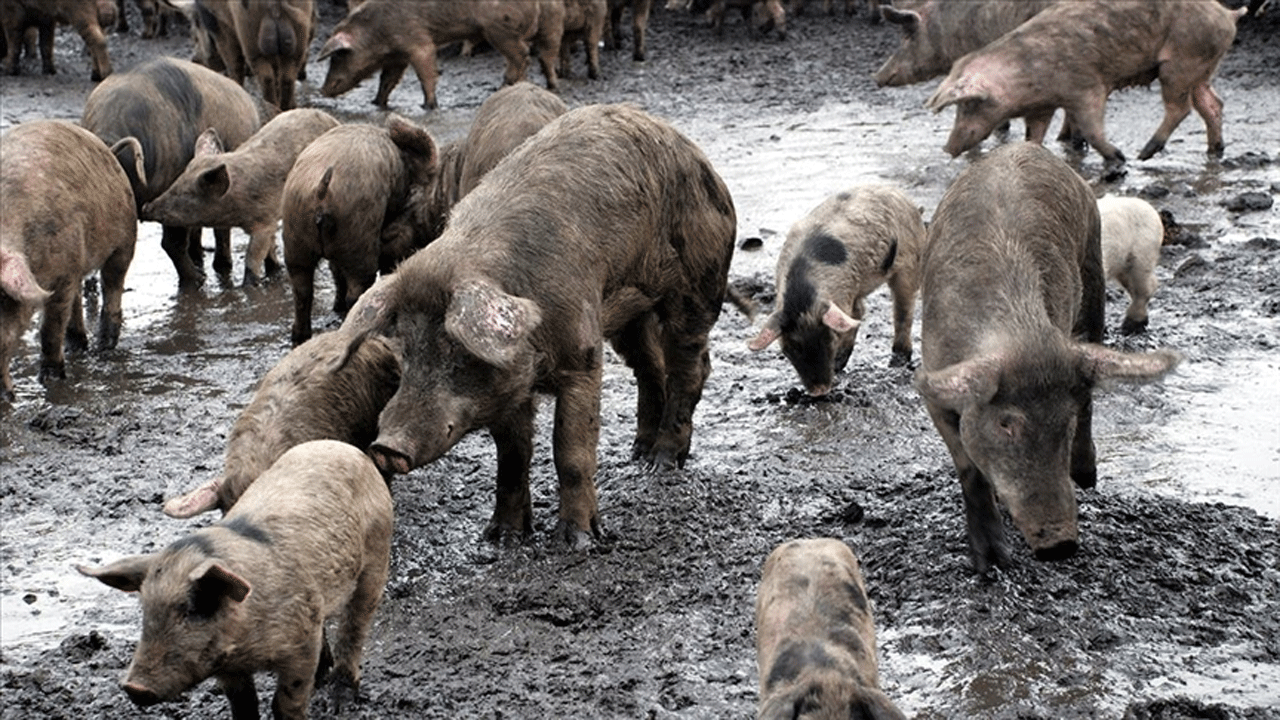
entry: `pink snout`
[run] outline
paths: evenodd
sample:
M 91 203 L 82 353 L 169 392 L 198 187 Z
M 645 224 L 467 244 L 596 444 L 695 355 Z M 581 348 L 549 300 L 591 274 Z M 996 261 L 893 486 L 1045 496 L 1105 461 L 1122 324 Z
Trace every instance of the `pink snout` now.
M 398 449 L 395 442 L 380 438 L 369 447 L 369 454 L 379 469 L 385 474 L 408 474 L 414 466 L 410 455 L 405 451 Z

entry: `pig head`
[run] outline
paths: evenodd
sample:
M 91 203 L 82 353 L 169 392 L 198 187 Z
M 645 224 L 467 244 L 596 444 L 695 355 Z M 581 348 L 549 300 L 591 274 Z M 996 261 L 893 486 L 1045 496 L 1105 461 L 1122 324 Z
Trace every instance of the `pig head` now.
M 446 291 L 402 295 L 402 301 L 414 304 L 409 312 L 402 306 L 395 315 L 394 333 L 404 344 L 406 356 L 436 358 L 434 363 L 404 363 L 400 387 L 379 416 L 379 435 L 369 451 L 382 472 L 406 473 L 443 455 L 466 433 L 510 415 L 513 408 L 521 408 L 520 420 L 532 422 L 534 408 L 532 394 L 538 356 L 528 340 L 541 321 L 541 311 L 533 301 L 508 294 L 487 278 L 463 278 L 442 286 Z M 392 330 L 384 325 L 379 332 Z

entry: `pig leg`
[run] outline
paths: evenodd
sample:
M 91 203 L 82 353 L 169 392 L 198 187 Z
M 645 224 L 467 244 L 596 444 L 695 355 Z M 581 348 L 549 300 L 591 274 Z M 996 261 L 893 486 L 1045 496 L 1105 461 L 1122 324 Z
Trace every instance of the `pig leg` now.
M 633 61 L 642 62 L 646 59 L 646 34 L 648 18 L 651 10 L 652 0 L 633 0 L 632 7 L 633 53 Z
M 98 350 L 108 350 L 116 347 L 122 326 L 122 299 L 125 277 L 133 256 L 134 246 L 129 245 L 118 250 L 107 259 L 100 272 L 103 290 L 103 300 L 97 337 Z
M 23 33 L 17 26 L 6 23 L 4 29 L 6 45 L 6 52 L 3 62 L 3 71 L 8 74 L 17 75 L 21 73 L 21 66 L 19 60 L 20 51 L 23 46 Z
M 432 110 L 437 109 L 436 85 L 438 78 L 438 73 L 436 65 L 436 48 L 431 42 L 417 48 L 410 58 L 410 62 L 413 66 L 423 91 L 424 99 L 423 107 Z M 382 88 L 380 83 L 379 93 L 381 93 Z
M 1046 110 L 1040 110 L 1034 111 L 1024 116 L 1025 132 L 1025 141 L 1042 144 L 1055 111 L 1054 107 Z
M 1005 540 L 1004 528 L 994 489 L 990 482 L 971 460 L 964 448 L 959 426 L 960 416 L 953 411 L 929 406 L 928 411 L 951 455 L 961 484 L 965 508 L 967 532 L 971 561 L 978 574 L 984 574 L 993 566 L 1008 566 L 1009 556 Z
M 1156 284 L 1155 279 L 1150 273 L 1136 272 L 1131 268 L 1126 270 L 1117 278 L 1130 296 L 1130 300 L 1121 329 L 1122 333 L 1127 335 L 1141 333 L 1146 330 L 1148 323 L 1148 303 L 1154 293 Z
M 504 85 L 512 85 L 527 78 L 528 59 L 530 48 L 528 43 L 518 39 L 505 37 L 500 39 L 486 36 L 486 38 L 503 57 L 506 61 L 506 66 L 504 74 Z M 554 80 L 550 78 L 548 88 L 554 88 Z
M 66 334 L 72 307 L 80 290 L 64 286 L 55 290 L 45 302 L 40 336 L 42 359 L 37 378 L 41 381 L 51 378 L 65 378 L 64 338 Z M 73 281 L 78 287 L 79 279 Z
M 80 22 L 75 28 L 84 41 L 86 48 L 92 58 L 92 65 L 91 80 L 99 81 L 111 74 L 112 70 L 105 37 L 101 28 L 95 20 Z
M 190 256 L 189 247 L 189 238 L 190 234 L 187 228 L 166 225 L 163 229 L 162 240 L 162 247 L 171 259 L 179 276 L 180 287 L 188 289 L 202 285 L 204 280 L 204 273 L 200 266 L 195 263 Z M 199 245 L 198 235 L 195 244 Z
M 83 296 L 82 290 L 77 283 L 71 302 L 66 332 L 64 338 L 64 347 L 67 352 L 74 353 L 82 352 L 88 348 L 88 338 L 84 319 Z
M 231 272 L 233 264 L 231 249 L 230 228 L 213 228 L 215 240 L 215 252 L 213 262 L 213 269 L 220 275 L 225 275 Z M 201 258 L 199 262 L 203 263 Z
M 218 680 L 228 700 L 233 720 L 258 720 L 260 716 L 258 709 L 258 699 L 252 675 L 247 673 L 243 674 L 220 675 Z
M 314 285 L 314 277 L 316 261 L 312 260 L 309 265 L 286 258 L 286 262 L 294 299 L 294 320 L 291 333 L 291 341 L 294 348 L 310 338 L 312 334 L 311 312 L 313 303 Z
M 56 74 L 56 68 L 54 64 L 54 52 L 53 47 L 55 23 L 51 22 L 41 23 L 37 30 L 38 42 L 43 74 L 50 75 Z
M 272 711 L 274 720 L 305 720 L 309 703 L 314 687 L 314 675 L 321 653 L 319 644 L 323 641 L 321 628 L 317 628 L 315 635 L 306 646 L 293 648 L 293 660 L 277 670 L 277 687 L 272 702 Z
M 250 239 L 245 258 L 244 281 L 245 285 L 256 285 L 274 270 L 278 271 L 279 265 L 274 256 L 275 244 L 275 221 L 250 228 Z
M 683 467 L 688 455 L 691 442 L 693 413 L 701 397 L 704 383 L 709 371 L 709 356 L 706 352 L 708 329 L 701 330 L 690 328 L 688 322 L 678 322 L 678 315 L 673 313 L 669 315 L 664 335 L 664 358 L 667 370 L 666 388 L 667 394 L 658 436 L 650 456 L 650 463 L 657 468 Z
M 1180 89 L 1187 87 L 1167 78 L 1166 74 L 1162 68 L 1161 77 L 1161 88 L 1165 109 L 1165 113 L 1162 121 L 1152 138 L 1148 141 L 1139 154 L 1139 159 L 1147 159 L 1163 149 L 1168 139 L 1172 133 L 1191 111 L 1191 92 Z
M 373 103 L 379 107 L 387 107 L 390 94 L 400 81 L 408 65 L 404 63 L 387 63 L 382 69 L 379 80 L 379 86 Z
M 372 559 L 359 576 L 356 587 L 344 610 L 339 626 L 337 642 L 334 654 L 336 660 L 331 696 L 334 714 L 341 716 L 343 708 L 356 700 L 361 677 L 360 663 L 363 647 L 374 619 L 376 609 L 381 600 L 388 573 L 388 563 L 385 557 L 380 560 Z
M 532 511 L 529 484 L 529 470 L 533 452 L 533 421 L 535 408 L 531 401 L 526 401 L 522 406 L 498 423 L 491 425 L 489 429 L 497 447 L 498 458 L 495 509 L 484 534 L 487 540 L 502 544 L 520 541 L 532 533 Z
M 627 324 L 615 337 L 611 337 L 611 344 L 632 370 L 637 384 L 637 429 L 632 451 L 632 460 L 648 458 L 652 452 L 656 441 L 666 396 L 666 374 L 658 339 L 657 318 L 652 312 L 646 312 Z
M 1072 119 L 1081 135 L 1104 159 L 1104 177 L 1109 180 L 1115 179 L 1123 175 L 1123 167 L 1125 160 L 1123 153 L 1106 139 L 1104 118 L 1107 92 L 1103 89 L 1085 95 L 1081 106 L 1073 108 L 1066 108 L 1067 116 Z
M 899 367 L 908 365 L 911 359 L 913 350 L 911 333 L 918 287 L 918 283 L 905 277 L 904 273 L 895 273 L 887 280 L 893 300 L 894 326 L 894 337 L 892 345 L 891 367 Z
M 1206 128 L 1208 153 L 1215 157 L 1221 157 L 1224 150 L 1224 144 L 1222 134 L 1223 102 L 1209 84 L 1206 82 L 1195 87 L 1192 92 L 1192 103 L 1197 112 L 1204 121 Z
M 565 541 L 571 549 L 589 548 L 593 536 L 600 537 L 597 495 L 594 479 L 597 468 L 597 454 L 600 425 L 601 352 L 597 348 L 591 369 L 573 373 L 562 385 L 557 395 L 553 439 L 553 453 L 559 484 L 559 520 L 554 533 L 555 539 Z

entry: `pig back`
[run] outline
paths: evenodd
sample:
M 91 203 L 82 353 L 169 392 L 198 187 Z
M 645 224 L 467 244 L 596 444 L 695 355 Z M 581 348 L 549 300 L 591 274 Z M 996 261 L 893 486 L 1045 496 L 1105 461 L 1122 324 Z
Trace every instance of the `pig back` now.
M 317 440 L 292 447 L 247 489 L 239 501 L 215 527 L 232 527 L 242 536 L 266 545 L 274 557 L 305 563 L 331 607 L 344 598 L 350 586 L 334 581 L 353 581 L 364 565 L 387 561 L 393 518 L 393 505 L 388 487 L 368 456 L 350 444 L 332 440 Z M 278 575 L 284 569 L 276 567 L 271 572 Z
M 1040 145 L 1023 142 L 1000 147 L 966 169 L 947 189 L 929 226 L 927 244 L 922 260 L 922 353 L 925 369 L 942 368 L 968 356 L 993 333 L 1003 334 L 1055 328 L 1069 335 L 1076 325 L 1086 293 L 1101 288 L 1100 228 L 1096 204 L 1089 188 L 1071 168 Z
M 138 208 L 161 194 L 183 171 L 194 155 L 196 138 L 208 128 L 216 129 L 226 149 L 234 149 L 254 134 L 260 126 L 260 117 L 252 97 L 232 80 L 197 64 L 172 58 L 156 58 L 127 71 L 113 74 L 97 86 L 86 101 L 81 124 L 110 146 L 125 137 L 135 137 L 141 145 L 147 182 L 141 183 L 131 172 L 132 163 L 121 160 L 133 186 Z
M 132 191 L 123 169 L 102 141 L 84 129 L 64 120 L 23 122 L 0 137 L 0 208 L 0 239 L 5 249 L 25 256 L 38 283 L 47 290 L 59 277 L 74 276 L 72 282 L 102 265 L 111 254 L 123 248 L 131 248 L 136 240 L 136 220 Z
M 567 112 L 568 108 L 557 95 L 526 81 L 499 89 L 482 103 L 463 146 L 460 175 L 456 200 L 470 192 L 479 182 L 481 178 L 512 150 L 555 118 Z

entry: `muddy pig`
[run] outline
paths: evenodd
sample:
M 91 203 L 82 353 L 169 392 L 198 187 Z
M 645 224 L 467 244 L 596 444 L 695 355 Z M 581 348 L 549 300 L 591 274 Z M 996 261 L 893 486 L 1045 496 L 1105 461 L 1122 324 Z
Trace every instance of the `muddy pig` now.
M 489 428 L 498 449 L 497 500 L 486 536 L 497 541 L 526 536 L 533 530 L 529 479 L 537 392 L 555 395 L 553 454 L 559 482 L 559 520 L 553 536 L 578 547 L 600 532 L 595 486 L 604 338 L 635 371 L 638 395 L 634 456 L 659 467 L 682 465 L 689 453 L 693 414 L 711 367 L 706 339 L 724 301 L 736 227 L 734 205 L 724 184 L 700 150 L 669 125 L 629 106 L 597 105 L 562 114 L 505 158 L 454 209 L 443 235 L 402 263 L 381 304 L 375 331 L 403 341 L 402 384 L 379 418 L 379 436 L 369 451 L 382 470 L 404 473 L 437 459 L 474 428 Z M 570 198 L 569 202 L 548 203 L 549 197 Z
M 894 331 L 892 366 L 906 365 L 912 355 L 911 334 L 918 280 L 918 263 L 926 235 L 919 208 L 895 187 L 865 184 L 831 196 L 790 229 L 779 256 L 776 273 L 777 309 L 766 319 L 760 332 L 748 345 L 757 352 L 781 337 L 782 352 L 796 369 L 807 391 L 817 397 L 830 391 L 835 373 L 841 372 L 851 355 L 859 326 L 865 314 L 865 296 L 886 282 L 893 295 Z
M 828 538 L 792 540 L 775 548 L 766 559 L 756 603 L 757 662 L 760 685 L 759 720 L 905 720 L 905 716 L 879 688 L 874 619 L 857 558 L 843 541 Z
M 38 28 L 44 74 L 54 74 L 56 70 L 53 61 L 53 33 L 57 24 L 70 24 L 84 41 L 86 51 L 92 59 L 91 80 L 99 81 L 110 75 L 112 70 L 104 29 L 112 26 L 116 21 L 116 9 L 113 0 L 0 0 L 0 22 L 4 28 L 6 51 L 3 68 L 6 73 L 19 74 L 18 54 L 23 45 L 23 35 L 28 27 Z
M 401 259 L 440 236 L 452 206 L 475 187 L 486 173 L 515 148 L 555 118 L 567 112 L 568 108 L 558 96 L 525 80 L 495 91 L 481 104 L 466 137 L 439 149 L 439 172 L 422 174 L 409 186 L 404 211 L 383 229 L 383 253 Z M 412 143 L 400 140 L 402 130 L 416 131 L 400 121 L 390 121 L 387 128 L 394 142 Z
M 556 67 L 564 25 L 564 0 L 424 0 L 409 4 L 394 0 L 368 0 L 356 6 L 336 27 L 319 54 L 319 60 L 329 59 L 329 68 L 321 92 L 330 98 L 349 91 L 375 71 L 382 70 L 375 104 L 384 107 L 408 65 L 414 68 L 423 90 L 425 108 L 436 109 L 437 48 L 457 41 L 487 41 L 506 59 L 505 85 L 525 79 L 531 47 L 536 51 L 549 90 L 557 87 Z
M 32 121 L 19 124 L 0 136 L 0 208 L 0 352 L 0 397 L 11 401 L 14 388 L 9 363 L 36 309 L 42 306 L 40 379 L 65 377 L 64 339 L 72 349 L 82 349 L 87 343 L 80 284 L 87 274 L 100 270 L 103 298 L 97 338 L 99 349 L 114 348 L 121 329 L 124 280 L 135 250 L 137 224 L 130 182 L 111 152 L 95 135 L 65 121 Z
M 165 0 L 134 0 L 136 5 L 143 20 L 142 38 L 148 39 L 167 35 L 170 16 L 179 11 Z M 116 23 L 115 28 L 118 33 L 126 33 L 130 30 L 125 5 L 125 0 L 116 0 Z
M 377 437 L 377 417 L 398 386 L 399 363 L 389 344 L 374 337 L 351 348 L 351 335 L 336 331 L 318 335 L 292 350 L 262 379 L 249 405 L 243 410 L 230 432 L 222 475 L 165 503 L 164 512 L 171 517 L 184 518 L 215 509 L 228 512 L 247 488 L 290 448 L 312 440 L 328 439 L 342 441 L 364 450 Z
M 283 110 L 292 109 L 295 105 L 295 85 L 300 69 L 305 67 L 315 11 L 313 0 L 242 0 L 227 3 L 246 68 L 257 80 L 264 100 Z M 232 80 L 243 81 L 243 77 L 231 73 Z
M 646 39 L 648 19 L 652 8 L 652 0 L 608 0 L 609 22 L 609 30 L 605 34 L 606 47 L 614 51 L 622 46 L 621 18 L 624 10 L 630 7 L 632 23 L 632 59 L 637 62 L 643 62 L 646 58 Z
M 127 592 L 141 592 L 142 635 L 121 687 L 139 707 L 172 700 L 209 677 L 217 677 L 230 703 L 233 718 L 258 718 L 258 701 L 252 674 L 272 671 L 278 680 L 271 708 L 276 718 L 305 718 L 314 685 L 332 665 L 334 705 L 355 699 L 359 683 L 361 654 L 388 576 L 393 510 L 388 488 L 369 458 L 355 447 L 337 441 L 319 440 L 293 447 L 260 476 L 222 520 L 174 542 L 159 553 L 126 557 L 102 567 L 77 566 L 80 572 Z M 331 654 L 325 638 L 324 620 L 338 616 L 338 636 Z
M 722 33 L 724 16 L 728 9 L 739 9 L 744 21 L 764 35 L 775 29 L 780 39 L 786 38 L 785 10 L 780 0 L 691 0 L 685 3 L 691 12 L 698 13 L 704 12 L 709 20 L 713 29 L 718 33 Z M 673 3 L 669 3 L 668 8 L 673 5 L 679 6 L 679 0 Z
M 236 149 L 227 152 L 215 128 L 207 129 L 196 141 L 193 158 L 181 175 L 158 197 L 143 206 L 142 214 L 167 225 L 189 227 L 242 228 L 251 236 L 245 259 L 244 282 L 254 284 L 281 268 L 274 251 L 285 179 L 301 151 L 316 138 L 340 123 L 322 110 L 298 109 L 279 114 Z
M 319 137 L 300 153 L 284 184 L 282 231 L 285 261 L 293 291 L 295 315 L 291 335 L 295 347 L 310 338 L 315 271 L 321 259 L 327 259 L 335 284 L 334 312 L 342 315 L 374 281 L 378 272 L 390 272 L 403 257 L 389 254 L 381 241 L 385 227 L 402 213 L 410 183 L 431 186 L 429 175 L 439 173 L 438 152 L 427 131 L 393 116 L 399 131 L 395 142 L 385 128 L 364 124 L 339 125 Z M 415 248 L 395 248 L 409 252 Z
M 881 0 L 866 0 L 869 21 L 873 23 L 879 23 L 882 18 L 880 9 L 881 5 Z M 788 13 L 798 16 L 803 14 L 808 3 L 804 0 L 792 0 L 787 8 Z M 856 11 L 858 4 L 857 0 L 842 0 L 843 10 L 846 15 L 853 15 Z M 831 16 L 835 11 L 835 0 L 822 0 L 821 4 L 824 13 Z
M 1158 212 L 1147 202 L 1138 198 L 1106 196 L 1097 201 L 1101 222 L 1102 259 L 1105 276 L 1119 283 L 1131 297 L 1121 329 L 1125 335 L 1144 332 L 1148 324 L 1148 304 L 1157 286 L 1155 272 L 1164 238 L 1164 225 Z
M 975 146 L 1003 121 L 1045 108 L 1062 107 L 1076 131 L 1105 158 L 1105 177 L 1119 177 L 1125 160 L 1123 153 L 1106 139 L 1104 124 L 1105 103 L 1110 91 L 1159 79 L 1166 115 L 1138 156 L 1145 160 L 1161 150 L 1173 131 L 1194 107 L 1205 121 L 1210 155 L 1222 155 L 1222 102 L 1209 83 L 1234 38 L 1236 20 L 1245 10 L 1230 11 L 1214 0 L 1188 0 L 1184 2 L 1151 2 L 1147 0 L 1082 0 L 1055 4 L 983 48 L 959 58 L 926 105 L 935 112 L 956 104 L 956 119 L 945 149 L 953 157 Z
M 574 43 L 581 40 L 583 44 L 588 66 L 588 78 L 598 79 L 600 75 L 599 58 L 599 46 L 603 36 L 608 13 L 607 0 L 565 0 L 565 10 L 564 32 L 560 46 L 560 61 L 558 72 L 561 77 L 572 77 L 571 55 L 570 51 Z
M 129 176 L 141 221 L 150 219 L 141 208 L 160 195 L 181 175 L 194 156 L 196 140 L 207 128 L 215 128 L 226 150 L 234 149 L 260 129 L 259 113 L 251 96 L 231 80 L 195 63 L 171 58 L 160 58 L 142 63 L 128 71 L 115 74 L 95 88 L 86 101 L 81 124 L 111 146 L 123 138 L 136 138 L 141 157 L 125 151 L 117 155 Z M 199 287 L 204 281 L 200 227 L 164 225 L 162 246 L 175 266 L 182 287 Z M 230 230 L 216 230 L 217 246 L 213 269 L 224 274 L 231 271 Z M 145 178 L 132 170 L 139 165 L 145 167 Z
M 1088 186 L 1066 163 L 1035 143 L 1016 143 L 997 148 L 962 172 L 946 191 L 932 219 L 922 260 L 922 362 L 915 384 L 954 461 L 963 491 L 972 561 L 979 574 L 1009 561 L 997 500 L 1003 502 L 1038 560 L 1070 557 L 1078 549 L 1077 512 L 1073 485 L 1093 487 L 1097 475 L 1091 429 L 1093 387 L 1104 381 L 1145 381 L 1160 378 L 1180 359 L 1172 350 L 1126 354 L 1100 346 L 1104 321 L 1104 286 L 1097 205 Z

